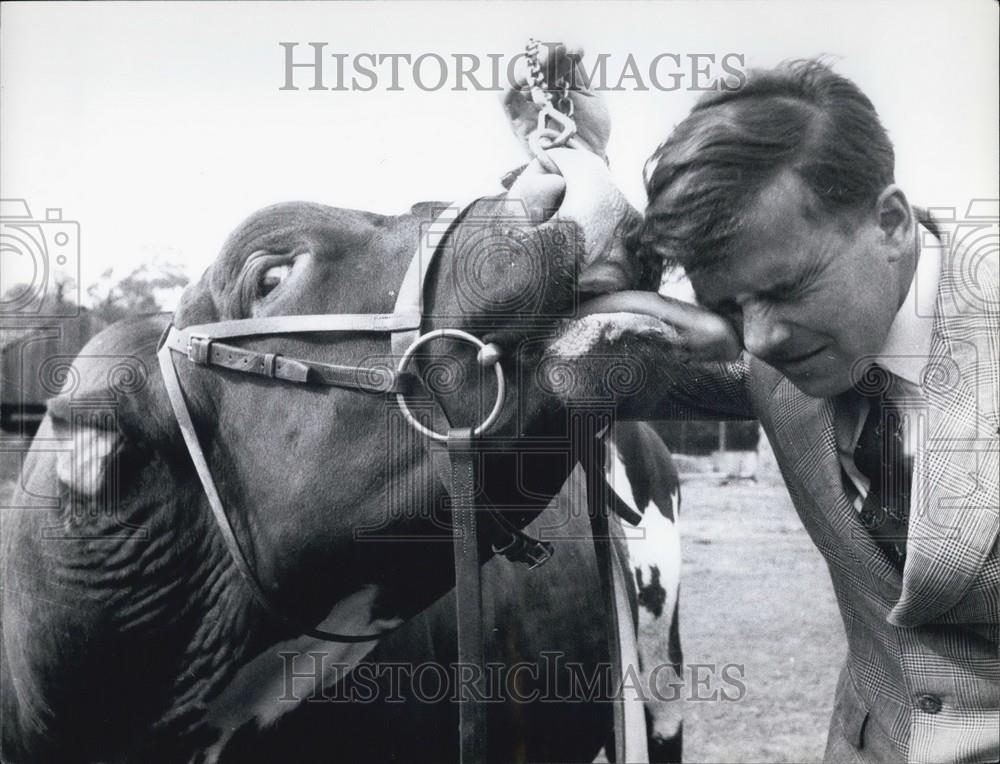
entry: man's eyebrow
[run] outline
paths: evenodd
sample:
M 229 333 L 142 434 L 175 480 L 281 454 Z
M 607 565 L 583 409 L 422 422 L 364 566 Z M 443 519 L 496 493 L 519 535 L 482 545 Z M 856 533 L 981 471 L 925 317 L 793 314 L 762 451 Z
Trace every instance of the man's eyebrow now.
M 805 264 L 801 264 L 790 273 L 783 275 L 780 280 L 759 293 L 765 296 L 781 296 L 799 289 L 822 270 L 823 263 L 821 259 L 817 257 Z

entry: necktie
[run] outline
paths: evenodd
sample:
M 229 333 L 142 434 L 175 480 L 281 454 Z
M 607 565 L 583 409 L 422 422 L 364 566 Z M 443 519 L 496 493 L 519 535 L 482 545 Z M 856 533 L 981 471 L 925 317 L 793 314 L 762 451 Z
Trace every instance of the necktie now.
M 870 481 L 869 490 L 860 512 L 860 519 L 897 568 L 902 569 L 905 560 L 907 531 L 912 475 L 912 459 L 907 458 L 904 443 L 902 411 L 882 394 L 868 397 L 871 407 L 854 452 L 854 462 L 860 472 Z

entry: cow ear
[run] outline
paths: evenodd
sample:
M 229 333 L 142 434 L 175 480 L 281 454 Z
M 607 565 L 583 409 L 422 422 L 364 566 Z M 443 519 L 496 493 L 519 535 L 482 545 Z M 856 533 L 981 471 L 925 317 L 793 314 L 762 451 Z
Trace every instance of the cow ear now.
M 419 202 L 411 206 L 409 213 L 412 216 L 421 219 L 432 219 L 435 215 L 445 208 L 449 206 L 449 202 L 429 201 L 424 202 Z
M 96 496 L 104 485 L 110 465 L 124 447 L 126 440 L 117 426 L 106 427 L 108 411 L 104 416 L 93 406 L 82 407 L 74 405 L 69 396 L 60 396 L 49 401 L 49 415 L 52 427 L 52 434 L 65 446 L 56 452 L 56 474 L 60 482 L 77 494 L 89 497 Z
M 172 435 L 169 404 L 162 385 L 156 357 L 157 341 L 170 319 L 164 315 L 120 322 L 96 335 L 71 362 L 52 364 L 42 372 L 60 386 L 58 394 L 48 401 L 48 414 L 53 434 L 59 443 L 56 463 L 59 480 L 80 495 L 93 496 L 103 488 L 112 461 L 121 457 L 126 449 L 154 449 Z

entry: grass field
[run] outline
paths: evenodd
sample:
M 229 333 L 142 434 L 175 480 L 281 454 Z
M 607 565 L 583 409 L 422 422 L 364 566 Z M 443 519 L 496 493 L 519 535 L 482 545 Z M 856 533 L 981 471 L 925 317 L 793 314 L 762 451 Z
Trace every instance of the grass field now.
M 682 487 L 681 525 L 684 561 L 682 578 L 680 624 L 686 664 L 743 664 L 746 693 L 740 701 L 690 700 L 690 687 L 685 704 L 685 762 L 818 762 L 822 757 L 837 675 L 846 652 L 846 641 L 825 564 L 804 530 L 779 477 L 768 483 L 720 485 L 719 478 L 706 475 L 687 480 Z

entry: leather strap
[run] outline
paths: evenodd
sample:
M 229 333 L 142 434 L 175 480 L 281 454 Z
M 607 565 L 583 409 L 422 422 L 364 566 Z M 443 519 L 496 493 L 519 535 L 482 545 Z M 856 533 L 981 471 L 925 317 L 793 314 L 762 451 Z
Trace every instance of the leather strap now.
M 392 370 L 327 364 L 254 351 L 218 342 L 222 339 L 252 336 L 323 332 L 374 332 L 391 334 L 392 353 L 400 357 L 419 335 L 422 322 L 423 286 L 428 270 L 455 223 L 473 201 L 449 204 L 419 235 L 418 245 L 401 284 L 393 314 L 324 314 L 260 317 L 230 320 L 170 329 L 165 340 L 166 347 L 185 355 L 194 363 L 263 376 L 300 384 L 316 384 L 352 388 L 375 393 L 406 394 L 414 388 L 412 375 Z
M 608 628 L 618 628 L 618 641 L 619 653 L 616 660 L 623 667 L 632 667 L 634 677 L 638 678 L 639 660 L 635 620 L 626 577 L 631 577 L 631 573 L 620 550 L 611 561 L 611 576 L 615 615 Z M 616 728 L 616 740 L 623 741 L 618 746 L 623 750 L 621 761 L 631 764 L 648 764 L 649 756 L 644 701 L 634 682 L 623 682 L 620 686 L 621 698 L 615 702 L 621 709 Z
M 353 643 L 377 640 L 392 630 L 370 635 L 344 635 L 306 626 L 278 610 L 263 587 L 242 549 L 227 515 L 196 434 L 174 364 L 173 352 L 181 353 L 194 363 L 238 371 L 299 384 L 319 384 L 340 386 L 378 393 L 408 393 L 414 385 L 415 376 L 388 369 L 370 369 L 315 362 L 255 351 L 223 343 L 218 340 L 238 337 L 323 332 L 377 332 L 390 334 L 393 352 L 400 356 L 419 335 L 422 322 L 423 285 L 429 268 L 452 227 L 472 202 L 448 205 L 420 235 L 418 246 L 401 285 L 394 312 L 390 314 L 326 314 L 247 318 L 188 326 L 182 329 L 170 326 L 161 339 L 157 355 L 164 383 L 173 412 L 224 542 L 239 572 L 262 608 L 274 618 L 291 625 L 302 634 L 327 641 Z M 468 455 L 459 474 L 471 474 L 472 456 Z M 460 503 L 472 506 L 471 486 Z M 460 512 L 455 516 L 468 524 L 468 514 Z M 481 600 L 481 594 L 476 601 L 477 613 Z M 476 553 L 476 574 L 478 578 L 478 557 Z M 457 580 L 468 580 L 467 574 Z
M 602 468 L 600 477 L 603 482 L 603 494 L 610 504 L 609 510 L 625 521 L 633 526 L 637 526 L 641 524 L 643 517 L 625 502 L 620 496 L 608 480 Z
M 493 543 L 492 548 L 494 553 L 503 556 L 512 562 L 525 564 L 530 571 L 549 561 L 554 553 L 554 548 L 552 543 L 534 537 L 518 528 L 508 521 L 499 511 L 492 507 L 487 507 L 487 516 L 491 518 L 502 534 L 507 536 L 503 543 Z
M 344 635 L 307 626 L 279 611 L 272 603 L 242 549 L 227 515 L 196 434 L 173 361 L 172 352 L 182 353 L 195 363 L 232 369 L 298 383 L 340 384 L 374 392 L 404 391 L 411 381 L 394 372 L 389 384 L 358 384 L 359 375 L 376 375 L 381 371 L 338 366 L 287 358 L 277 354 L 261 353 L 216 342 L 225 338 L 317 332 L 372 332 L 391 333 L 394 351 L 403 341 L 410 342 L 418 336 L 422 320 L 421 312 L 423 279 L 444 238 L 467 205 L 451 205 L 445 209 L 419 242 L 401 287 L 395 311 L 391 314 L 326 314 L 247 318 L 189 326 L 182 329 L 170 326 L 162 338 L 157 354 L 163 380 L 173 412 L 224 542 L 239 572 L 261 607 L 274 618 L 292 626 L 302 634 L 327 641 L 353 643 L 376 640 L 393 630 L 367 635 Z
M 478 198 L 466 201 L 455 202 L 440 210 L 432 222 L 421 228 L 417 249 L 403 278 L 394 308 L 394 315 L 413 315 L 422 316 L 424 311 L 423 286 L 429 269 L 440 249 L 444 245 L 451 230 L 465 212 Z M 415 326 L 408 326 L 393 330 L 391 341 L 392 354 L 400 358 L 406 350 L 419 336 L 421 324 L 418 320 Z
M 271 597 L 266 593 L 246 557 L 225 511 L 213 478 L 195 431 L 173 362 L 171 348 L 164 342 L 157 354 L 162 375 L 170 403 L 180 430 L 210 506 L 215 521 L 223 537 L 224 542 L 239 572 L 262 608 L 275 619 L 291 625 L 302 634 L 316 638 L 338 642 L 351 643 L 365 642 L 380 639 L 389 631 L 368 635 L 345 635 L 317 629 L 298 622 L 277 610 L 271 603 Z
M 621 659 L 621 637 L 618 621 L 618 611 L 614 588 L 614 555 L 607 516 L 599 500 L 600 484 L 592 475 L 592 469 L 585 467 L 587 478 L 587 497 L 595 554 L 600 575 L 605 605 L 604 610 L 609 616 L 606 630 L 610 663 L 610 689 L 613 694 L 621 687 L 623 675 Z M 613 696 L 611 700 L 612 709 L 614 762 L 630 762 L 625 753 L 625 725 L 624 706 L 621 698 Z
M 451 460 L 453 545 L 454 554 L 458 652 L 458 666 L 461 692 L 459 707 L 460 763 L 485 762 L 487 726 L 485 699 L 486 695 L 484 642 L 483 637 L 481 571 L 474 497 L 475 473 L 475 457 L 470 428 L 450 429 L 448 436 L 448 450 Z M 470 678 L 467 674 L 468 670 L 474 672 Z
M 484 500 L 479 508 L 481 516 L 489 518 L 493 523 L 494 537 L 498 539 L 492 545 L 493 553 L 503 556 L 511 562 L 523 564 L 531 571 L 549 560 L 554 552 L 553 543 L 538 539 L 518 528 L 504 517 L 497 509 Z M 448 495 L 454 497 L 453 477 L 449 452 L 444 447 L 443 459 L 434 458 L 441 448 L 441 444 L 433 443 L 428 445 L 432 450 L 432 462 L 441 483 Z M 438 432 L 448 432 L 453 428 L 440 405 L 434 405 L 430 411 L 434 429 Z M 422 385 L 420 378 L 415 377 L 415 385 Z
M 370 368 L 330 364 L 287 357 L 279 354 L 260 352 L 223 343 L 211 338 L 171 327 L 164 342 L 170 349 L 187 355 L 188 359 L 199 365 L 210 366 L 277 379 L 298 384 L 335 386 L 375 393 L 410 393 L 413 387 L 413 376 L 406 372 L 400 373 L 390 368 Z
M 188 334 L 209 336 L 213 339 L 221 339 L 258 335 L 330 332 L 377 332 L 381 333 L 420 328 L 421 316 L 419 312 L 396 312 L 389 314 L 320 314 L 277 316 L 236 319 L 183 327 Z
M 584 445 L 590 449 L 581 455 L 580 461 L 585 473 L 588 506 L 597 566 L 600 574 L 607 615 L 607 637 L 611 670 L 612 710 L 614 761 L 638 764 L 648 761 L 648 749 L 646 741 L 644 709 L 639 699 L 634 697 L 626 699 L 623 667 L 628 664 L 638 669 L 638 654 L 635 639 L 635 626 L 626 588 L 622 562 L 619 557 L 611 533 L 609 509 L 604 503 L 609 487 L 604 477 L 603 460 L 604 448 L 599 439 L 584 433 Z

